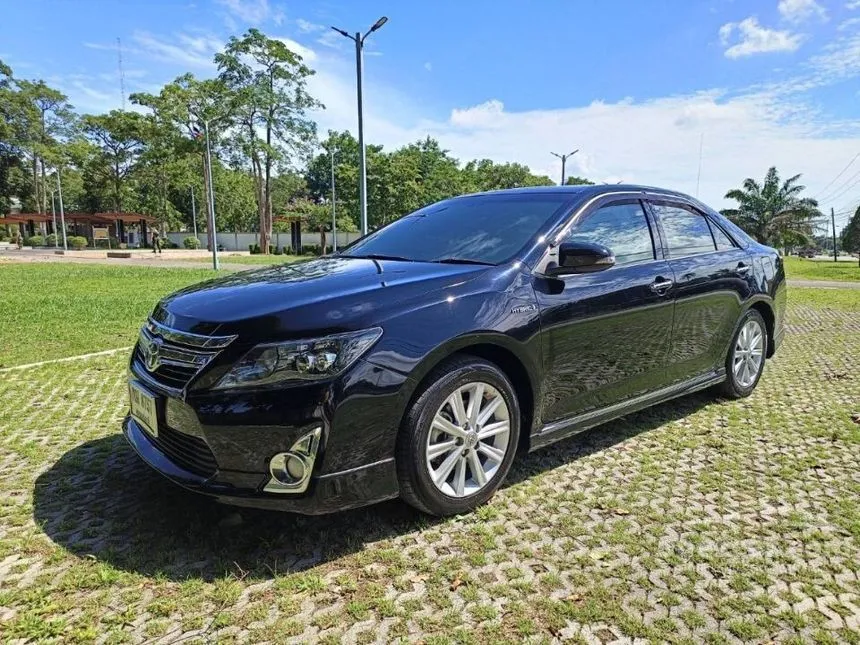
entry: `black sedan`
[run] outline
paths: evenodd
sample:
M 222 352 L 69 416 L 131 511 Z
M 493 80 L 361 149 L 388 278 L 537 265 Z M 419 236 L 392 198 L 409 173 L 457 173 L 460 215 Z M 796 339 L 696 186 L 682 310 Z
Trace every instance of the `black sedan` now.
M 786 290 L 782 260 L 774 249 L 761 245 L 706 205 L 677 192 L 637 186 L 587 186 L 512 190 L 456 197 L 418 210 L 365 237 L 341 253 L 307 262 L 239 273 L 188 288 L 162 299 L 143 328 L 129 364 L 131 412 L 124 422 L 125 436 L 144 461 L 176 483 L 227 503 L 308 513 L 323 513 L 398 497 L 428 513 L 443 515 L 466 512 L 487 501 L 503 481 L 518 453 L 535 449 L 630 412 L 712 386 L 728 398 L 751 394 L 783 336 Z

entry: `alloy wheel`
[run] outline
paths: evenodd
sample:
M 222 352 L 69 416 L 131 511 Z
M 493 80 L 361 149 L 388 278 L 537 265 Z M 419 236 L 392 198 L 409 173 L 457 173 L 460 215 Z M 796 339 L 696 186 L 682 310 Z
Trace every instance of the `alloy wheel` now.
M 760 324 L 757 320 L 751 319 L 746 322 L 739 333 L 734 350 L 732 368 L 735 381 L 741 388 L 749 388 L 754 384 L 760 371 L 764 358 L 764 334 Z
M 502 395 L 495 387 L 483 382 L 470 382 L 459 387 L 447 397 L 434 415 L 427 439 L 425 459 L 430 477 L 436 487 L 444 494 L 453 497 L 465 497 L 476 493 L 485 487 L 501 466 L 509 449 L 510 437 L 509 410 Z

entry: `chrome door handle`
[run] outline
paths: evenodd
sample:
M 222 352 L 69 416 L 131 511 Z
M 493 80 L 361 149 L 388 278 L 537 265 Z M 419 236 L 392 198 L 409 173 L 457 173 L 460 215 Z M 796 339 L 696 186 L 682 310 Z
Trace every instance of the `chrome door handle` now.
M 655 293 L 661 294 L 665 293 L 668 289 L 672 287 L 674 283 L 672 280 L 667 280 L 662 278 L 658 278 L 650 285 L 650 289 Z
M 743 263 L 739 263 L 736 269 L 736 272 L 740 275 L 744 275 L 749 272 L 749 271 L 751 267 L 750 266 Z

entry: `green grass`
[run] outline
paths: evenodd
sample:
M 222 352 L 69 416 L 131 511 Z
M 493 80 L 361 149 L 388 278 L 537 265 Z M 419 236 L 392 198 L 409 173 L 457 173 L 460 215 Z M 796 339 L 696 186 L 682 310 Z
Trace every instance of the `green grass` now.
M 787 277 L 793 279 L 835 281 L 860 281 L 860 267 L 856 261 L 843 261 L 835 262 L 831 261 L 807 259 L 789 256 L 783 258 Z
M 860 289 L 842 289 L 807 287 L 789 287 L 788 292 L 789 303 L 824 309 L 834 309 L 860 312 Z
M 213 277 L 213 271 L 193 268 L 117 267 L 97 265 L 48 263 L 5 263 L 0 266 L 0 291 L 3 301 L 0 307 L 0 366 L 10 366 L 132 345 L 143 321 L 160 298 L 184 286 Z

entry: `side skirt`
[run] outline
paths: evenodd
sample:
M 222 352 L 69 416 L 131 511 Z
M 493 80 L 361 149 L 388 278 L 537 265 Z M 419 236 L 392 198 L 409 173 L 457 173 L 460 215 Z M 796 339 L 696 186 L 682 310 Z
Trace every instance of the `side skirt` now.
M 547 424 L 531 436 L 530 451 L 536 450 L 555 442 L 612 420 L 654 405 L 719 384 L 725 380 L 726 372 L 724 368 L 716 370 L 689 380 L 657 390 L 602 408 Z

